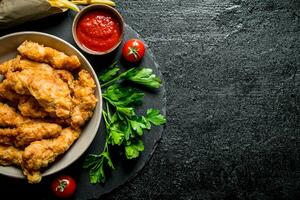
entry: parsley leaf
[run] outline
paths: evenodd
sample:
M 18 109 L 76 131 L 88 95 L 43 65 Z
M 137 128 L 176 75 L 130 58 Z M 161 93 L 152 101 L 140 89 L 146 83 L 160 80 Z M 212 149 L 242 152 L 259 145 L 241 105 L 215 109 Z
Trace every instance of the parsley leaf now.
M 90 154 L 86 159 L 84 162 L 83 168 L 90 169 L 89 174 L 90 178 L 90 182 L 93 184 L 99 183 L 103 182 L 104 184 L 105 180 L 104 164 L 109 164 L 107 165 L 113 169 L 115 169 L 111 160 L 108 152 L 104 152 L 99 155 Z
M 133 159 L 139 157 L 144 150 L 144 145 L 142 139 L 145 130 L 151 130 L 151 125 L 161 125 L 166 123 L 165 116 L 161 115 L 159 110 L 155 109 L 148 109 L 146 115 L 142 116 L 137 115 L 134 106 L 141 103 L 144 93 L 132 87 L 122 85 L 122 81 L 127 81 L 147 87 L 151 89 L 155 89 L 161 86 L 161 79 L 155 75 L 150 68 L 132 68 L 124 72 L 119 74 L 120 69 L 115 63 L 107 69 L 99 78 L 102 88 L 106 89 L 102 91 L 105 108 L 103 109 L 102 114 L 105 123 L 106 131 L 106 136 L 104 147 L 102 151 L 99 155 L 91 154 L 85 160 L 83 167 L 89 170 L 90 181 L 92 184 L 99 183 L 104 183 L 106 178 L 105 173 L 105 167 L 109 167 L 112 171 L 115 169 L 109 153 L 109 147 L 119 146 L 123 149 L 127 159 Z
M 149 68 L 143 68 L 139 69 L 135 68 L 132 70 L 130 70 L 125 74 L 124 79 L 129 80 L 137 84 L 139 84 L 150 88 L 155 89 L 159 88 L 161 85 L 161 79 L 151 72 L 153 72 L 153 70 Z
M 148 109 L 147 112 L 146 119 L 152 123 L 157 126 L 160 125 L 162 125 L 166 123 L 166 118 L 162 115 L 161 115 L 159 110 L 155 109 Z
M 123 80 L 121 79 L 131 81 L 137 84 L 142 85 L 151 89 L 156 89 L 160 87 L 161 85 L 161 79 L 154 74 L 153 75 L 153 70 L 150 68 L 132 68 L 128 70 L 118 75 L 118 76 L 111 80 L 102 84 L 102 87 L 106 87 L 115 83 L 118 81 Z
M 116 107 L 117 112 L 119 112 L 127 116 L 127 117 L 131 117 L 135 116 L 135 112 L 134 108 L 130 107 Z
M 119 106 L 126 107 L 130 105 L 139 104 L 144 96 L 144 94 L 135 89 L 131 87 L 126 87 L 122 86 L 119 84 L 115 84 L 110 86 L 109 86 L 105 92 L 103 93 L 103 97 L 111 103 L 111 104 L 115 106 Z
M 119 147 L 122 143 L 124 137 L 124 133 L 119 130 L 115 129 L 110 129 L 110 143 L 113 145 L 119 145 Z
M 107 69 L 109 70 L 107 70 L 101 75 L 99 77 L 100 82 L 102 83 L 112 80 L 118 73 L 120 69 L 117 65 L 117 63 L 115 62 Z
M 138 140 L 138 142 L 134 143 L 129 144 L 131 145 L 126 145 L 125 148 L 125 154 L 127 159 L 133 159 L 139 157 L 140 153 L 144 151 L 144 145 L 142 140 Z

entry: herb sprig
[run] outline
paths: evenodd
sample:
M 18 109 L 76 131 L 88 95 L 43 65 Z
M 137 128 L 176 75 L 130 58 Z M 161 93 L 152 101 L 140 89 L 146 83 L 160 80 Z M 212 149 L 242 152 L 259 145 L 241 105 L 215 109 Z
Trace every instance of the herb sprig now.
M 119 146 L 123 148 L 126 159 L 133 159 L 139 157 L 144 150 L 144 144 L 142 138 L 145 130 L 150 130 L 152 125 L 158 126 L 166 123 L 166 118 L 156 109 L 148 109 L 145 115 L 137 116 L 135 106 L 141 104 L 144 96 L 144 93 L 130 86 L 123 86 L 122 81 L 128 81 L 152 89 L 158 89 L 161 85 L 161 79 L 152 73 L 152 69 L 148 68 L 132 68 L 122 73 L 119 73 L 120 69 L 115 62 L 109 69 L 99 76 L 99 79 L 103 90 L 103 96 L 105 107 L 102 113 L 106 128 L 106 137 L 103 151 L 99 155 L 91 154 L 86 158 L 83 168 L 89 169 L 90 182 L 93 184 L 100 183 L 104 183 L 106 179 L 104 167 L 108 166 L 111 170 L 115 170 L 109 151 L 110 147 L 115 146 Z

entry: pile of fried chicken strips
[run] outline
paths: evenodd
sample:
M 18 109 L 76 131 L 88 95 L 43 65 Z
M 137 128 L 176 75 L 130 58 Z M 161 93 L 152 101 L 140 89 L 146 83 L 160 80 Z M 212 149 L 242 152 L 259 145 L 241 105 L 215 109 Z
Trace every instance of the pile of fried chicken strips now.
M 97 99 L 94 94 L 96 86 L 94 80 L 89 72 L 81 68 L 81 63 L 77 56 L 73 55 L 68 55 L 55 49 L 30 41 L 24 41 L 17 49 L 19 55 L 12 59 L 0 64 L 0 74 L 5 78 L 0 83 L 0 165 L 5 166 L 13 165 L 21 168 L 29 183 L 39 183 L 42 178 L 41 171 L 54 161 L 58 156 L 63 154 L 67 151 L 80 135 L 81 129 L 92 116 L 97 103 Z

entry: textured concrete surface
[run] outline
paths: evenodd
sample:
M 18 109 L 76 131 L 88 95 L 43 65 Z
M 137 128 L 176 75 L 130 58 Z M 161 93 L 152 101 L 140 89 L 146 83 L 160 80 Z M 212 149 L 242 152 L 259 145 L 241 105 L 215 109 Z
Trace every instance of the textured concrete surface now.
M 134 180 L 101 199 L 129 199 L 133 200 L 146 199 L 229 199 L 300 199 L 300 92 L 300 76 L 299 72 L 300 60 L 300 0 L 294 0 L 133 0 L 118 0 L 117 3 L 127 22 L 145 38 L 161 66 L 166 83 L 168 123 L 162 141 L 150 162 Z

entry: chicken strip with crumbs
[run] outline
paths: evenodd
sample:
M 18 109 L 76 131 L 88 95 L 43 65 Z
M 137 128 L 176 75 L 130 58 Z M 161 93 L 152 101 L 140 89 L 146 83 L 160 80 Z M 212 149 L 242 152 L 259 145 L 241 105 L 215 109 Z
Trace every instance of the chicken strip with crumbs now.
M 58 69 L 62 69 L 73 70 L 79 68 L 81 64 L 77 56 L 73 55 L 69 56 L 62 52 L 58 51 L 55 49 L 48 47 L 44 47 L 44 46 L 34 42 L 28 41 L 24 41 L 17 49 L 22 56 L 35 61 L 39 62 L 43 62 L 47 63 L 51 65 L 55 68 Z
M 15 109 L 6 104 L 4 104 L 0 102 L 0 127 L 15 127 L 21 125 L 21 124 L 30 122 L 31 120 L 27 118 L 25 118 L 18 113 L 17 113 Z
M 97 99 L 94 93 L 95 93 L 95 87 L 96 87 L 94 79 L 92 77 L 89 72 L 85 70 L 81 70 L 79 73 L 79 77 L 78 80 L 74 81 L 73 90 L 73 101 L 75 105 L 74 109 L 72 110 L 71 123 L 72 127 L 79 127 L 83 125 L 92 115 L 97 103 Z
M 33 142 L 27 147 L 25 149 L 22 158 L 23 162 L 22 163 L 23 173 L 27 178 L 29 183 L 39 183 L 42 177 L 40 171 L 42 168 L 47 167 L 50 163 L 54 162 L 57 157 L 58 156 L 66 152 L 71 146 L 74 142 L 79 136 L 79 132 L 74 130 L 70 128 L 65 128 L 61 133 L 59 137 L 52 139 L 44 140 Z
M 17 57 L 7 61 L 1 64 L 0 65 L 0 74 L 5 75 L 6 73 L 10 71 L 14 71 L 19 65 L 20 59 L 22 57 L 18 56 Z
M 22 162 L 22 157 L 23 151 L 16 148 L 12 146 L 4 146 L 0 145 L 0 165 L 6 166 L 11 165 L 15 165 L 20 166 Z
M 14 145 L 16 147 L 20 148 L 24 148 L 30 144 L 31 142 L 38 141 L 44 139 L 54 138 L 59 136 L 62 130 L 61 126 L 58 125 L 53 123 L 35 122 L 29 122 L 31 123 L 26 123 L 21 125 L 16 128 L 10 129 L 12 128 L 0 129 L 0 144 L 10 145 Z
M 39 68 L 35 69 L 25 69 L 21 71 L 13 72 L 8 72 L 6 76 L 6 80 L 9 87 L 19 94 L 26 95 L 32 95 L 37 101 L 41 107 L 52 116 L 56 116 L 60 118 L 69 118 L 71 113 L 70 113 L 73 106 L 70 89 L 67 83 L 62 80 L 59 76 L 54 70 L 46 70 Z

